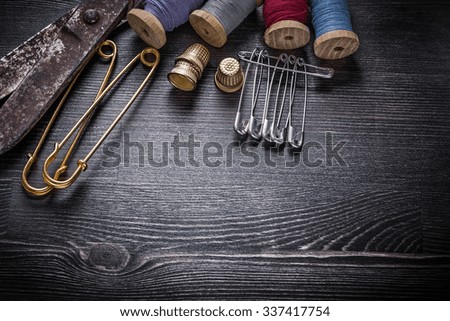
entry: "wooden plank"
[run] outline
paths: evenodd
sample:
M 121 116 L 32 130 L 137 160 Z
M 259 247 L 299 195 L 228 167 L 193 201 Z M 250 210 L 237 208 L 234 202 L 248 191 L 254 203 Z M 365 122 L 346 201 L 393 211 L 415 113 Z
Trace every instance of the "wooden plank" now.
M 233 162 L 224 156 L 221 166 L 212 167 L 202 162 L 202 146 L 209 142 L 235 147 L 242 143 L 232 129 L 239 94 L 226 95 L 214 88 L 214 73 L 221 59 L 263 44 L 263 19 L 260 10 L 252 14 L 231 36 L 223 49 L 211 48 L 212 57 L 194 93 L 176 91 L 167 81 L 167 74 L 172 68 L 176 57 L 191 44 L 200 41 L 188 24 L 168 34 L 168 44 L 161 49 L 162 61 L 156 76 L 106 143 L 119 143 L 120 164 L 108 167 L 111 157 L 99 150 L 74 186 L 42 199 L 28 197 L 20 186 L 20 174 L 28 152 L 32 150 L 44 128 L 47 115 L 22 143 L 0 159 L 0 297 L 10 299 L 377 299 L 449 299 L 450 220 L 447 214 L 450 200 L 448 161 L 450 153 L 446 143 L 450 138 L 450 92 L 447 87 L 450 80 L 450 51 L 448 19 L 450 4 L 414 0 L 407 3 L 386 1 L 349 1 L 354 25 L 362 45 L 354 57 L 332 62 L 314 58 L 312 46 L 291 52 L 312 63 L 334 68 L 337 76 L 331 80 L 310 79 L 306 142 L 322 149 L 312 148 L 307 152 L 311 160 L 322 160 L 320 166 L 304 165 L 305 152 L 298 158 L 303 162 L 292 168 L 284 167 L 284 161 L 294 158 L 289 152 L 282 154 L 265 146 L 246 145 L 261 161 L 250 169 L 239 165 L 250 158 L 235 148 Z M 33 3 L 0 2 L 0 25 L 4 39 L 0 44 L 0 57 L 63 13 L 78 1 L 44 1 Z M 128 99 L 147 71 L 137 67 L 100 108 L 73 160 L 86 153 Z M 48 142 L 58 141 L 92 101 L 105 69 L 100 62 L 94 61 L 89 67 L 56 125 Z M 148 143 L 154 143 L 156 160 L 162 156 L 161 145 L 173 143 L 175 136 L 185 142 L 192 133 L 201 145 L 193 154 L 200 165 L 177 166 L 174 162 L 174 149 L 169 149 L 169 164 L 161 168 L 149 165 Z M 130 29 L 122 28 L 111 36 L 119 45 L 120 56 L 117 71 L 145 46 Z M 346 142 L 340 152 L 347 165 L 329 164 L 325 155 L 340 141 Z M 131 145 L 128 162 L 125 158 L 125 137 L 145 148 L 143 153 Z M 30 180 L 40 183 L 39 167 L 35 167 Z M 44 149 L 40 163 L 52 148 L 49 143 Z M 264 161 L 269 155 L 276 161 L 275 167 Z M 297 105 L 301 106 L 301 95 L 297 95 Z M 16 19 L 19 9 L 24 20 Z M 187 150 L 180 154 L 186 162 Z
M 145 251 L 135 244 L 126 248 L 112 244 L 94 244 L 87 248 L 79 248 L 74 244 L 61 247 L 53 245 L 35 244 L 24 242 L 10 242 L 1 244 L 0 289 L 0 298 L 18 299 L 30 297 L 44 299 L 169 299 L 247 299 L 323 299 L 437 299 L 448 298 L 450 281 L 448 270 L 450 262 L 449 257 L 397 255 L 366 255 L 354 253 L 345 254 L 334 252 L 307 252 L 301 255 L 287 253 L 280 255 L 271 253 L 253 254 L 234 254 L 230 255 L 218 253 L 191 254 L 174 252 L 170 254 L 160 255 Z
M 450 205 L 450 193 L 443 193 L 426 194 L 424 205 L 427 215 L 424 216 L 423 227 L 424 241 L 423 239 L 424 252 L 428 253 L 445 254 L 450 253 L 450 241 L 448 235 L 450 228 L 450 221 L 448 218 L 448 209 Z
M 16 211 L 9 219 L 9 235 L 15 239 L 25 235 L 38 242 L 44 242 L 49 238 L 58 244 L 63 243 L 68 239 L 79 242 L 95 242 L 107 239 L 118 243 L 137 242 L 148 249 L 160 253 L 170 250 L 187 251 L 234 251 L 257 252 L 272 250 L 281 251 L 315 250 L 389 252 L 396 253 L 421 253 L 423 239 L 420 207 L 415 202 L 417 194 L 388 191 L 346 192 L 346 198 L 342 193 L 336 194 L 329 190 L 308 189 L 303 191 L 286 188 L 264 198 L 259 197 L 254 190 L 232 181 L 222 181 L 215 185 L 202 186 L 210 177 L 199 177 L 197 173 L 188 172 L 175 183 L 162 186 L 162 182 L 146 183 L 127 185 L 107 179 L 100 180 L 94 186 L 91 182 L 88 188 L 76 188 L 60 193 L 44 200 L 31 199 L 22 192 L 20 184 L 14 184 L 12 206 Z M 263 188 L 260 195 L 266 195 Z

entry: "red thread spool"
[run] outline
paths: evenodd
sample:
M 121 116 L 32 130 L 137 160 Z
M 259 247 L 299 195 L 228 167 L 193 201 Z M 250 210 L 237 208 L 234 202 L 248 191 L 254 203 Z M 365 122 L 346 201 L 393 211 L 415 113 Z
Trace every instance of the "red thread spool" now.
M 267 45 L 275 49 L 287 50 L 299 48 L 304 46 L 310 41 L 310 33 L 309 29 L 306 25 L 308 14 L 308 5 L 307 0 L 266 0 L 264 6 L 263 11 L 266 27 L 267 28 L 264 35 L 264 40 Z

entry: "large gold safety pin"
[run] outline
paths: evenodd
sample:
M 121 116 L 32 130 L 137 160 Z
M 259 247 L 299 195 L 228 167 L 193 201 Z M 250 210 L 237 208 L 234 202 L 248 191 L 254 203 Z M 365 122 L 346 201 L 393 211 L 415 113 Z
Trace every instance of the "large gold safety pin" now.
M 63 189 L 68 187 L 74 183 L 81 173 L 87 169 L 87 163 L 128 110 L 152 77 L 160 61 L 160 53 L 155 49 L 150 47 L 145 49 L 134 58 L 120 72 L 102 92 L 98 97 L 61 142 L 55 144 L 54 150 L 44 162 L 43 171 L 43 177 L 45 182 L 56 189 Z M 115 85 L 122 77 L 126 73 L 140 60 L 143 65 L 151 68 L 149 73 L 123 109 L 121 111 L 110 126 L 105 132 L 86 156 L 82 159 L 78 160 L 76 169 L 72 175 L 66 180 L 59 180 L 57 176 L 58 170 L 53 177 L 49 174 L 49 167 L 56 158 L 62 148 L 74 133 L 83 123 L 89 116 L 91 112 L 101 101 L 105 96 Z
M 39 153 L 51 129 L 67 99 L 70 93 L 77 81 L 84 68 L 78 72 L 78 73 L 69 85 L 60 101 L 54 111 L 36 147 L 33 152 L 28 154 L 28 160 L 22 172 L 21 179 L 22 185 L 27 192 L 35 196 L 44 196 L 51 192 L 54 187 L 48 184 L 43 187 L 35 187 L 30 184 L 28 179 L 29 173 L 33 165 L 37 162 Z M 106 73 L 96 96 L 96 100 L 105 88 L 108 82 L 114 68 L 117 56 L 117 46 L 112 40 L 105 40 L 97 50 L 97 54 L 103 59 L 110 62 Z M 92 111 L 83 123 L 82 123 L 65 156 L 54 176 L 55 180 L 59 178 L 61 174 L 65 172 L 68 167 L 67 164 L 69 159 L 86 128 L 93 113 Z

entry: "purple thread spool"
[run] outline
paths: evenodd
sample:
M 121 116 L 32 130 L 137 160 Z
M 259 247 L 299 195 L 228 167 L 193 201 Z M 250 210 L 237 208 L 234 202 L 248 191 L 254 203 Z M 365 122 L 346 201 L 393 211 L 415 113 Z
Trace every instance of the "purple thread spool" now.
M 201 7 L 205 0 L 145 0 L 145 10 L 139 9 L 132 9 L 128 14 L 128 22 L 133 29 L 143 41 L 154 48 L 159 49 L 167 42 L 166 32 L 172 31 L 177 27 L 187 22 L 191 12 Z

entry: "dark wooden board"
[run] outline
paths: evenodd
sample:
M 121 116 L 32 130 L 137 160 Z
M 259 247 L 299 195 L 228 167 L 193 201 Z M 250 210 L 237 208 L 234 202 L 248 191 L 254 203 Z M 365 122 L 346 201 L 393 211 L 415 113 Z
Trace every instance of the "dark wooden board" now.
M 91 159 L 88 169 L 70 189 L 39 199 L 28 196 L 21 187 L 20 176 L 28 152 L 33 149 L 48 120 L 48 114 L 19 145 L 0 158 L 0 299 L 450 299 L 450 186 L 449 182 L 450 90 L 449 24 L 450 3 L 412 1 L 349 1 L 354 27 L 361 40 L 361 48 L 354 56 L 337 61 L 325 61 L 315 58 L 311 46 L 292 52 L 311 63 L 334 68 L 337 75 L 331 80 L 311 79 L 306 132 L 310 160 L 322 160 L 319 166 L 305 165 L 305 152 L 294 156 L 288 149 L 277 150 L 239 140 L 232 130 L 239 94 L 226 95 L 214 88 L 214 72 L 221 59 L 261 45 L 264 29 L 261 9 L 250 15 L 229 38 L 227 45 L 220 49 L 211 48 L 212 58 L 195 92 L 186 94 L 173 88 L 166 80 L 175 58 L 192 43 L 201 41 L 187 24 L 168 34 L 168 44 L 161 49 L 161 65 L 154 79 L 106 142 L 110 146 L 121 143 L 121 164 L 111 167 L 112 159 L 102 149 Z M 0 5 L 1 57 L 71 8 L 77 1 L 45 1 L 36 2 L 1 1 Z M 102 63 L 95 61 L 90 64 L 48 140 L 54 142 L 61 138 L 92 100 L 105 68 Z M 100 108 L 75 157 L 85 154 L 131 95 L 145 75 L 146 69 L 136 68 Z M 161 159 L 164 144 L 170 145 L 176 137 L 185 142 L 192 133 L 201 146 L 193 150 L 197 164 L 176 165 L 170 148 L 168 165 L 160 168 L 149 164 L 148 143 L 153 143 L 155 160 Z M 145 47 L 130 28 L 118 29 L 112 36 L 120 49 L 119 68 Z M 202 147 L 212 142 L 234 150 L 234 158 L 222 157 L 218 168 L 202 162 Z M 327 165 L 325 154 L 340 142 L 345 143 L 340 151 L 346 166 L 335 161 Z M 246 167 L 241 164 L 252 160 L 237 149 L 242 145 L 262 160 L 257 166 Z M 129 148 L 123 148 L 126 139 L 143 147 L 130 147 L 130 156 L 123 158 Z M 35 167 L 30 180 L 39 185 L 40 175 Z M 295 167 L 284 166 L 285 160 L 301 160 Z M 42 154 L 47 155 L 52 147 L 49 143 Z M 270 157 L 276 164 L 264 162 Z

